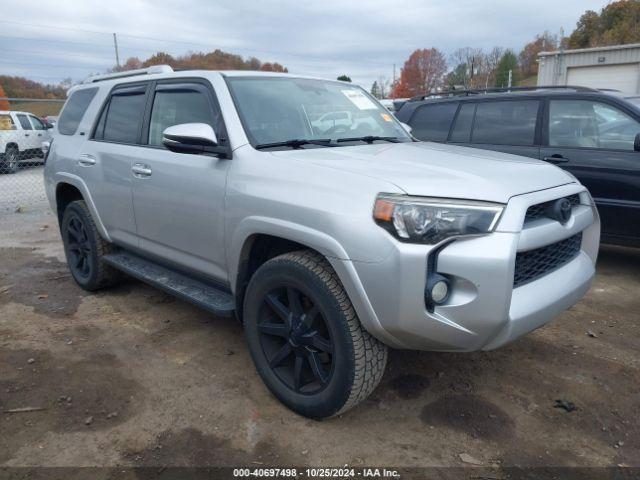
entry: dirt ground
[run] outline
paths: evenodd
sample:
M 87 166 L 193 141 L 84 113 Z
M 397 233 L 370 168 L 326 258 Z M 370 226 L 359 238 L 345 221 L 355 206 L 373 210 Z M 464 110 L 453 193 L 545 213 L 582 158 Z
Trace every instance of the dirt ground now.
M 610 247 L 601 249 L 596 281 L 586 298 L 545 327 L 498 351 L 472 354 L 445 354 L 392 350 L 383 382 L 368 400 L 342 417 L 316 423 L 291 413 L 270 395 L 256 374 L 245 346 L 241 327 L 233 320 L 219 319 L 133 280 L 98 294 L 86 294 L 74 284 L 66 269 L 55 218 L 43 204 L 19 212 L 0 212 L 0 466 L 202 466 L 329 465 L 427 467 L 466 466 L 459 455 L 466 454 L 486 466 L 501 468 L 512 466 L 640 466 L 640 251 Z M 574 403 L 576 410 L 569 412 L 553 406 L 558 399 Z M 7 413 L 24 407 L 39 411 Z

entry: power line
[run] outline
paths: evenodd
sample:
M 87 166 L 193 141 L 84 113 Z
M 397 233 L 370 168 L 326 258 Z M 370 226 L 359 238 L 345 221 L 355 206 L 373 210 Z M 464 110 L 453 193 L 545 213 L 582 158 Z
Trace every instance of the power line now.
M 203 43 L 174 39 L 170 40 L 158 38 L 135 35 L 124 33 L 118 33 L 118 36 L 135 39 L 153 41 L 168 44 L 179 44 L 209 48 L 216 48 L 210 43 Z M 248 54 L 255 53 L 259 53 L 280 56 L 286 56 L 303 58 L 308 59 L 316 59 L 320 61 L 327 61 L 327 58 L 314 57 L 307 54 L 303 54 L 284 52 L 278 52 L 267 50 L 220 46 L 219 48 L 225 48 L 231 51 L 248 52 Z M 8 23 L 43 29 L 53 29 L 71 31 L 76 31 L 84 33 L 89 33 L 101 35 L 113 35 L 113 33 L 100 31 L 70 28 L 71 27 L 61 27 L 46 25 L 33 24 L 8 20 L 0 20 L 0 23 Z M 366 61 L 368 62 L 349 61 L 353 64 L 358 63 L 372 65 L 389 66 L 387 62 Z M 58 42 L 79 43 L 75 42 L 57 40 Z M 154 48 L 153 52 L 158 52 Z M 101 46 L 107 46 L 102 43 Z

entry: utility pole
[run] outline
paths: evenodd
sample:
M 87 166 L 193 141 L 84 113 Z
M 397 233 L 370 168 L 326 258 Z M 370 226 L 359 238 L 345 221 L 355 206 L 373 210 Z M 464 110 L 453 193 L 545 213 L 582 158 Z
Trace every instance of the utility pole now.
M 512 84 L 512 71 L 510 68 L 508 75 L 508 87 L 511 88 Z
M 119 55 L 118 48 L 117 38 L 116 33 L 113 33 L 114 46 L 115 50 L 116 63 L 118 68 L 120 67 Z
M 391 97 L 394 98 L 395 98 L 395 92 L 394 94 L 395 89 L 396 79 L 396 66 L 394 62 L 393 67 L 393 80 L 391 88 Z

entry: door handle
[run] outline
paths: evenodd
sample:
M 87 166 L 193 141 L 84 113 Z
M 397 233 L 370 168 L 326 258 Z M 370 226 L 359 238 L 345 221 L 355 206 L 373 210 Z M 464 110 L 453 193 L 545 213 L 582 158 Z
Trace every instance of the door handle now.
M 551 163 L 558 164 L 565 163 L 569 162 L 569 158 L 563 156 L 559 154 L 552 154 L 554 155 L 544 157 L 543 160 Z
M 131 169 L 134 175 L 135 176 L 140 178 L 141 177 L 147 177 L 151 176 L 152 172 L 152 169 L 147 165 L 146 165 L 139 163 L 137 163 L 133 165 Z
M 40 133 L 37 135 L 40 137 L 43 135 Z
M 81 154 L 78 160 L 78 164 L 81 166 L 91 166 L 95 165 L 97 161 L 95 157 L 93 155 L 87 154 Z
M 31 134 L 25 133 L 25 137 L 29 137 L 30 135 Z

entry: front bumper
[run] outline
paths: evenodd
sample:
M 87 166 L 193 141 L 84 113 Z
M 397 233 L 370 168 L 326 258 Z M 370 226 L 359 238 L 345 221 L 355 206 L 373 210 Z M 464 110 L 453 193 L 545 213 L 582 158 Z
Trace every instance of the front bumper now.
M 370 332 L 393 347 L 426 350 L 459 351 L 490 350 L 501 346 L 543 325 L 574 304 L 586 293 L 594 276 L 599 238 L 599 221 L 597 211 L 584 187 L 573 184 L 516 197 L 509 202 L 495 232 L 486 236 L 456 240 L 438 251 L 436 271 L 451 279 L 451 294 L 446 303 L 429 312 L 424 301 L 428 256 L 433 247 L 396 242 L 392 254 L 380 263 L 353 262 L 375 320 L 364 322 L 367 327 L 378 326 Z M 572 236 L 582 231 L 582 241 L 579 253 L 569 262 L 537 279 L 517 288 L 513 287 L 516 252 L 538 248 Z M 571 195 L 580 192 L 582 204 L 575 207 L 571 220 L 565 225 L 555 222 L 542 222 L 532 227 L 523 228 L 524 214 L 528 206 Z

